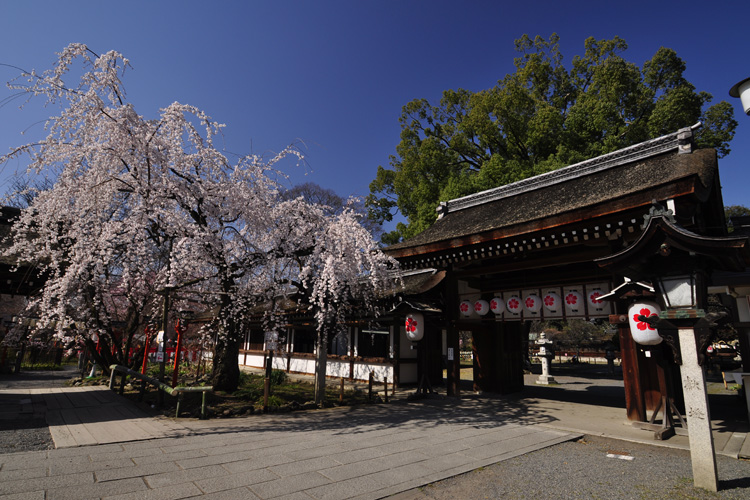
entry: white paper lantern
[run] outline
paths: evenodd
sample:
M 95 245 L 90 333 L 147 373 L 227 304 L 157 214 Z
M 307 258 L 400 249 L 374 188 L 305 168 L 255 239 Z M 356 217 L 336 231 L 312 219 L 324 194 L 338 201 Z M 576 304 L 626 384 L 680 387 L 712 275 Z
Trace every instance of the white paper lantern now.
M 514 314 L 518 314 L 521 312 L 522 308 L 521 309 L 522 304 L 520 299 L 517 295 L 512 295 L 506 302 L 506 308 L 508 312 Z
M 570 291 L 565 295 L 564 302 L 565 306 L 569 313 L 573 313 L 575 314 L 582 313 L 584 309 L 583 296 L 579 292 L 575 291 Z
M 595 289 L 588 290 L 587 297 L 590 312 L 602 312 L 606 306 L 605 302 L 598 299 L 605 293 L 599 288 L 593 288 Z
M 462 315 L 467 317 L 471 315 L 473 311 L 473 305 L 471 302 L 467 301 L 462 301 L 460 304 L 459 308 Z
M 407 338 L 411 341 L 415 342 L 421 340 L 424 334 L 424 319 L 422 313 L 413 313 L 407 314 L 405 321 L 405 329 Z
M 562 299 L 557 293 L 553 292 L 549 292 L 544 296 L 543 303 L 546 310 L 552 313 L 556 313 L 560 310 Z
M 505 311 L 505 303 L 502 298 L 498 297 L 493 297 L 489 304 L 490 309 L 494 314 L 499 315 L 503 314 Z
M 662 338 L 659 335 L 657 329 L 650 326 L 649 324 L 638 319 L 641 315 L 647 317 L 660 314 L 660 308 L 656 303 L 649 301 L 641 301 L 632 304 L 628 309 L 628 316 L 631 333 L 633 338 L 636 343 L 644 345 L 656 345 L 662 342 Z
M 524 300 L 524 305 L 526 310 L 531 313 L 538 313 L 542 306 L 542 302 L 538 295 L 534 294 L 529 294 Z
M 477 300 L 474 304 L 474 310 L 477 314 L 481 316 L 486 315 L 489 311 L 489 304 L 487 301 L 483 300 L 479 299 L 481 300 Z

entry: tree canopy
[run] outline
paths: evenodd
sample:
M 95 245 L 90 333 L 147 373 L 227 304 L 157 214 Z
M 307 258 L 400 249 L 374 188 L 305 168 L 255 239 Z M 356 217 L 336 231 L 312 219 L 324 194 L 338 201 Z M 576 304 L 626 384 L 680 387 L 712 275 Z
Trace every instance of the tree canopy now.
M 432 104 L 425 99 L 415 99 L 403 107 L 401 117 L 401 140 L 390 160 L 390 169 L 380 166 L 370 188 L 367 205 L 372 217 L 379 221 L 390 221 L 398 210 L 406 219 L 407 224 L 399 223 L 396 230 L 383 235 L 383 241 L 390 244 L 415 235 L 429 227 L 437 219 L 436 208 L 440 202 L 510 183 L 610 152 L 702 122 L 696 138 L 697 147 L 715 147 L 720 157 L 726 155 L 737 124 L 730 104 L 724 101 L 708 106 L 712 99 L 710 94 L 698 91 L 684 76 L 686 64 L 673 50 L 662 47 L 640 67 L 622 57 L 628 46 L 619 36 L 609 40 L 586 39 L 583 55 L 573 57 L 570 66 L 564 64 L 557 34 L 547 40 L 538 36 L 533 39 L 526 35 L 514 42 L 519 55 L 514 61 L 516 72 L 506 75 L 492 88 L 477 92 L 460 89 L 444 91 L 439 104 Z
M 222 127 L 200 109 L 175 102 L 162 109 L 157 119 L 144 119 L 125 98 L 120 78 L 129 61 L 116 51 L 98 55 L 82 44 L 71 44 L 60 55 L 54 68 L 43 73 L 27 72 L 12 87 L 60 106 L 61 113 L 48 119 L 46 138 L 22 146 L 0 159 L 28 157 L 29 171 L 47 173 L 55 182 L 50 188 L 35 191 L 13 227 L 12 240 L 3 254 L 34 265 L 48 278 L 40 294 L 30 299 L 28 313 L 40 318 L 35 329 L 55 331 L 59 336 L 76 336 L 93 350 L 92 337 L 104 342 L 103 354 L 114 358 L 99 361 L 104 368 L 112 361 L 125 363 L 135 334 L 143 329 L 150 316 L 161 316 L 164 330 L 170 304 L 202 308 L 212 319 L 207 327 L 216 339 L 212 379 L 214 388 L 231 391 L 237 388 L 239 347 L 252 318 L 265 314 L 272 329 L 277 298 L 304 291 L 300 308 L 312 308 L 323 337 L 330 322 L 340 320 L 353 297 L 372 296 L 385 285 L 394 262 L 386 256 L 349 208 L 330 214 L 301 197 L 285 200 L 273 175 L 275 164 L 286 155 L 300 155 L 293 147 L 270 159 L 249 155 L 232 162 L 213 145 Z

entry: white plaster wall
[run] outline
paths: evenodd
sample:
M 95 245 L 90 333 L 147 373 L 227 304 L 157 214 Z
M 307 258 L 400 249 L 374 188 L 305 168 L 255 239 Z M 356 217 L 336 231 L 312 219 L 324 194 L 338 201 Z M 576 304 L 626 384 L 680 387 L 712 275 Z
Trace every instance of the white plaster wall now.
M 300 358 L 296 358 L 292 357 L 290 364 L 290 371 L 293 372 L 299 373 L 314 374 L 315 370 L 315 363 L 314 359 Z
M 284 356 L 275 355 L 272 362 L 272 368 L 274 369 L 281 370 L 285 371 L 287 366 L 287 358 Z
M 263 368 L 264 362 L 264 355 L 247 355 L 247 360 L 245 364 L 245 355 L 240 353 L 239 358 L 239 365 L 252 367 L 259 368 Z
M 355 363 L 354 368 L 354 378 L 358 380 L 369 380 L 369 375 L 371 371 L 374 373 L 374 381 L 379 382 L 383 382 L 386 376 L 391 383 L 393 380 L 393 369 L 392 365 L 388 364 L 364 363 Z
M 326 374 L 327 376 L 340 378 L 342 377 L 349 378 L 349 362 L 347 361 L 329 360 L 327 364 Z

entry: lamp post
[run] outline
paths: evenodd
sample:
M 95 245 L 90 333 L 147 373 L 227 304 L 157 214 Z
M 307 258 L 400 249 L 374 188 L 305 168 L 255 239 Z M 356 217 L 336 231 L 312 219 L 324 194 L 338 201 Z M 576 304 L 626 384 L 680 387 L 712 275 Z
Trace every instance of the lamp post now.
M 644 219 L 644 230 L 635 242 L 620 252 L 595 260 L 599 266 L 619 274 L 652 281 L 658 290 L 657 297 L 665 308 L 657 314 L 638 314 L 638 320 L 658 330 L 659 335 L 675 349 L 675 361 L 681 365 L 680 373 L 685 401 L 694 485 L 714 492 L 718 490 L 717 470 L 704 372 L 702 366 L 704 346 L 709 342 L 711 324 L 719 316 L 705 313 L 706 281 L 704 274 L 713 269 L 743 271 L 750 263 L 750 242 L 747 237 L 717 237 L 700 235 L 679 226 L 671 210 L 666 210 L 655 203 Z
M 744 112 L 750 116 L 750 78 L 745 78 L 736 84 L 730 89 L 729 94 L 732 97 L 736 98 L 740 98 L 742 103 Z
M 656 325 L 661 329 L 676 331 L 681 365 L 680 373 L 686 410 L 694 485 L 712 491 L 718 491 L 718 478 L 705 375 L 702 365 L 703 355 L 709 336 L 708 329 L 712 319 L 704 310 L 706 291 L 704 273 L 696 268 L 693 272 L 654 276 L 654 281 L 658 289 L 658 295 L 664 306 L 664 310 L 655 318 L 650 320 L 641 316 L 643 320 Z

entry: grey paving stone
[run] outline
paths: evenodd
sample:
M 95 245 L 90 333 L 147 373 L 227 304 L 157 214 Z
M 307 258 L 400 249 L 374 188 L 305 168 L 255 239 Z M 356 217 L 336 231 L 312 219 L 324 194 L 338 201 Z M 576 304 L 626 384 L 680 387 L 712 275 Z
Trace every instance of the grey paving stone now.
M 38 478 L 33 480 L 22 479 L 0 482 L 0 495 L 25 492 L 34 492 L 43 489 L 51 489 L 74 485 L 86 485 L 94 483 L 93 473 L 89 472 L 84 473 L 70 474 L 59 476 Z
M 289 495 L 293 493 L 304 491 L 315 487 L 330 483 L 329 479 L 316 472 L 312 472 L 293 476 L 285 477 L 277 480 L 261 483 L 250 486 L 251 490 L 262 499 L 269 499 Z
M 0 496 L 1 500 L 45 500 L 45 490 L 39 490 L 39 491 L 19 493 L 15 494 L 5 495 Z
M 382 458 L 392 453 L 386 447 L 381 448 L 369 448 L 353 450 L 345 453 L 337 454 L 335 459 L 342 464 L 347 464 L 359 462 L 376 458 Z
M 237 452 L 218 455 L 207 455 L 199 457 L 182 460 L 178 460 L 177 462 L 183 469 L 188 469 L 210 465 L 215 465 L 243 461 L 251 459 L 258 454 L 253 451 L 247 451 L 243 452 Z
M 47 494 L 47 500 L 80 500 L 92 498 L 99 498 L 111 495 L 146 490 L 147 487 L 141 478 L 134 478 L 117 481 L 113 481 L 102 483 L 97 483 L 48 489 Z
M 201 479 L 224 476 L 230 474 L 227 470 L 217 465 L 166 473 L 145 476 L 144 479 L 150 488 L 158 488 L 170 485 L 196 481 Z
M 333 481 L 340 481 L 359 477 L 364 474 L 368 474 L 401 466 L 407 464 L 426 461 L 431 457 L 419 451 L 410 451 L 386 456 L 385 457 L 347 464 L 327 469 L 323 469 L 318 471 Z
M 208 478 L 195 482 L 201 490 L 207 493 L 211 493 L 219 491 L 228 490 L 260 483 L 279 479 L 279 476 L 268 470 L 264 469 L 260 469 L 247 472 L 239 473 L 217 478 Z
M 0 470 L 4 471 L 11 470 L 19 470 L 38 466 L 43 461 L 47 459 L 47 451 L 38 451 L 36 452 L 26 452 L 0 455 Z
M 182 452 L 172 453 L 150 454 L 151 455 L 132 457 L 136 465 L 145 465 L 155 463 L 160 463 L 166 461 L 173 461 L 189 459 L 207 456 L 201 448 Z
M 41 466 L 31 467 L 23 469 L 7 470 L 0 470 L 0 482 L 18 479 L 33 479 L 47 476 L 47 469 L 46 465 L 39 465 Z
M 383 484 L 378 482 L 370 475 L 361 477 L 314 487 L 305 490 L 305 493 L 318 500 L 346 500 L 365 493 L 376 491 L 384 486 Z
M 182 470 L 175 462 L 163 462 L 154 464 L 126 467 L 113 469 L 101 470 L 95 472 L 95 477 L 98 482 L 102 482 L 130 478 L 139 477 L 161 473 L 172 472 Z
M 237 488 L 237 489 L 221 491 L 218 492 L 205 494 L 198 497 L 189 497 L 202 500 L 259 500 L 259 497 L 255 495 L 252 491 L 245 487 Z
M 146 490 L 141 490 L 136 492 L 126 493 L 103 497 L 103 500 L 176 500 L 202 495 L 203 492 L 193 483 L 183 483 L 161 488 Z
M 52 459 L 66 457 L 83 456 L 87 456 L 93 453 L 98 454 L 113 453 L 122 452 L 124 447 L 120 444 L 104 444 L 104 445 L 76 447 L 70 448 L 60 448 L 48 451 L 48 457 Z
M 299 460 L 281 465 L 270 467 L 268 469 L 282 477 L 293 476 L 308 472 L 317 471 L 341 465 L 341 463 L 330 457 L 319 457 L 317 458 L 303 460 Z
M 272 455 L 270 456 L 259 456 L 246 460 L 222 464 L 225 469 L 231 473 L 236 473 L 274 466 L 277 465 L 289 463 L 294 461 L 294 459 L 286 455 Z
M 136 466 L 130 458 L 121 458 L 113 460 L 106 460 L 94 461 L 90 460 L 88 456 L 84 457 L 73 457 L 65 459 L 53 460 L 48 461 L 49 472 L 50 476 L 54 476 L 79 472 L 92 471 L 92 472 L 101 471 L 112 469 L 131 468 Z

